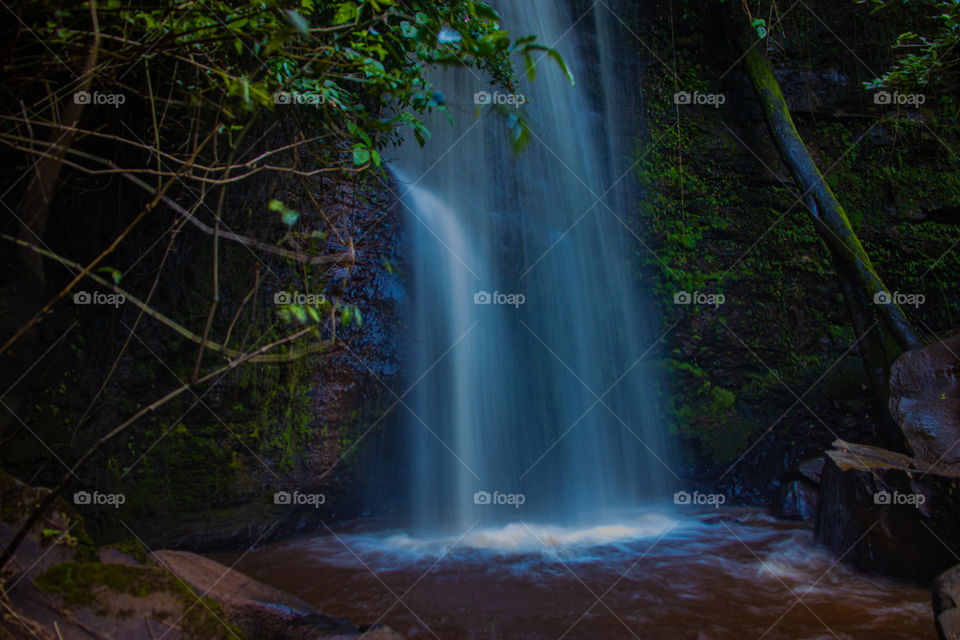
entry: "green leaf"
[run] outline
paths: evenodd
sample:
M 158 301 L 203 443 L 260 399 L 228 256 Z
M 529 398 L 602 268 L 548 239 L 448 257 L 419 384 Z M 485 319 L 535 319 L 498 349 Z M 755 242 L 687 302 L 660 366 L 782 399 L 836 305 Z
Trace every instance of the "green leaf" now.
M 370 150 L 360 147 L 355 147 L 353 151 L 353 159 L 354 165 L 360 166 L 365 164 L 370 161 Z
M 474 4 L 475 13 L 478 18 L 496 22 L 500 20 L 499 16 L 493 8 L 483 2 L 479 2 Z
M 547 54 L 561 69 L 569 81 L 571 86 L 575 86 L 575 81 L 573 76 L 562 56 L 554 49 L 551 48 L 547 50 Z
M 282 49 L 287 39 L 292 35 L 292 31 L 288 28 L 284 27 L 275 32 L 271 37 L 266 49 L 266 54 L 269 55 L 278 50 Z
M 542 51 L 558 65 L 572 86 L 575 86 L 575 80 L 569 68 L 560 53 L 554 49 L 540 44 L 528 44 L 522 50 L 525 55 L 530 51 Z
M 333 25 L 338 25 L 355 20 L 359 15 L 359 10 L 357 6 L 349 1 L 338 5 L 333 21 Z
M 111 277 L 115 284 L 119 284 L 121 277 L 121 273 L 118 269 L 110 267 L 101 267 L 96 271 L 110 274 Z
M 296 223 L 299 218 L 299 213 L 296 211 L 287 209 L 283 212 L 282 217 L 282 222 L 288 226 L 292 226 Z
M 531 81 L 535 80 L 536 76 L 536 69 L 534 61 L 532 56 L 528 53 L 524 53 L 524 60 L 526 75 Z
M 761 18 L 757 18 L 752 21 L 752 25 L 755 29 L 759 38 L 763 38 L 766 36 L 767 32 L 766 24 L 765 20 Z
M 401 29 L 401 33 L 403 37 L 408 38 L 415 38 L 419 33 L 416 27 L 415 27 L 408 21 L 402 21 L 400 25 Z

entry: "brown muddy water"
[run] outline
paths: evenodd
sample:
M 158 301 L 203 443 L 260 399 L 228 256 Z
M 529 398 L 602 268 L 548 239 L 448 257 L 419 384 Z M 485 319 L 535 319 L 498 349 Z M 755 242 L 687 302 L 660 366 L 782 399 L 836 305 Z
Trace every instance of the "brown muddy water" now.
M 788 640 L 912 640 L 936 638 L 927 589 L 863 574 L 838 563 L 835 555 L 814 546 L 810 526 L 777 521 L 756 510 L 729 509 L 701 515 L 642 512 L 620 517 L 616 524 L 569 528 L 519 522 L 496 528 L 475 527 L 452 536 L 413 537 L 401 531 L 371 531 L 372 523 L 356 524 L 218 559 L 257 579 L 296 595 L 333 616 L 349 618 L 358 625 L 384 623 L 414 639 L 497 639 Z

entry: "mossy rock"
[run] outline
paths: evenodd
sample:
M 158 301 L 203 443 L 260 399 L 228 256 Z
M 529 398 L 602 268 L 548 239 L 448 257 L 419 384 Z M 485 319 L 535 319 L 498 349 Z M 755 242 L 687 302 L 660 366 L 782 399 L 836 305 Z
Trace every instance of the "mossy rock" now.
M 242 631 L 226 620 L 219 604 L 207 598 L 201 598 L 189 587 L 164 569 L 147 565 L 139 567 L 120 564 L 105 564 L 97 562 L 55 564 L 35 579 L 37 588 L 59 597 L 64 606 L 75 612 L 85 610 L 100 618 L 110 618 L 121 634 L 126 620 L 134 621 L 142 627 L 144 618 L 155 620 L 161 624 L 174 626 L 189 638 L 245 638 Z

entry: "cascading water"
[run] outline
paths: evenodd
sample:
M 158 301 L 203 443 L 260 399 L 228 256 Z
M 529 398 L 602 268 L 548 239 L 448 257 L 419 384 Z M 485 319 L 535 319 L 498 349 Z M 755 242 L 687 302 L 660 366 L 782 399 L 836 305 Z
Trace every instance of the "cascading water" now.
M 372 624 L 385 623 L 412 639 L 701 638 L 918 638 L 930 635 L 929 593 L 922 588 L 862 577 L 812 545 L 809 526 L 778 521 L 757 510 L 727 507 L 723 513 L 641 506 L 664 490 L 671 477 L 656 418 L 654 378 L 646 363 L 658 335 L 647 326 L 635 268 L 640 242 L 627 230 L 640 203 L 632 175 L 636 68 L 624 45 L 634 37 L 603 2 L 582 17 L 548 0 L 518 0 L 497 7 L 518 36 L 535 33 L 562 53 L 580 84 L 573 90 L 559 69 L 541 62 L 535 82 L 521 85 L 534 134 L 529 150 L 514 157 L 503 122 L 488 106 L 474 105 L 474 92 L 496 90 L 468 71 L 445 71 L 434 78 L 456 120 L 453 128 L 443 115 L 427 122 L 434 135 L 426 148 L 402 148 L 393 165 L 406 215 L 410 345 L 408 391 L 402 397 L 414 528 L 390 518 L 366 518 L 223 560 L 244 572 L 298 595 L 326 613 Z M 475 492 L 524 495 L 522 506 L 474 503 Z M 477 293 L 524 294 L 525 302 L 515 306 L 474 298 Z M 372 453 L 378 472 L 386 452 Z M 397 481 L 393 469 L 382 477 Z
M 566 4 L 548 0 L 529 0 L 496 6 L 515 36 L 534 34 L 560 52 L 580 85 L 574 89 L 560 68 L 544 59 L 538 63 L 536 80 L 521 79 L 519 91 L 532 132 L 529 148 L 514 155 L 504 120 L 488 102 L 510 99 L 470 69 L 438 72 L 432 82 L 444 94 L 455 124 L 438 114 L 426 122 L 433 135 L 425 151 L 412 142 L 393 162 L 408 226 L 411 353 L 408 359 L 410 393 L 406 398 L 413 517 L 416 527 L 466 529 L 474 523 L 521 520 L 576 524 L 598 520 L 607 510 L 631 506 L 661 494 L 668 469 L 655 408 L 655 381 L 648 355 L 656 340 L 640 297 L 637 271 L 639 246 L 630 228 L 636 207 L 630 171 L 636 118 L 623 92 L 635 70 L 616 62 L 610 12 L 595 7 L 592 31 L 577 28 Z M 601 81 L 590 77 L 602 69 Z

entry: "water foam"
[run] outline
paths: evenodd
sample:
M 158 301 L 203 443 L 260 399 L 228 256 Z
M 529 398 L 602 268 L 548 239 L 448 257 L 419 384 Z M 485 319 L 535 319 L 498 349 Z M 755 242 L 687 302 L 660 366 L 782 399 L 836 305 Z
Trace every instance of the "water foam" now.
M 442 559 L 482 562 L 484 558 L 491 556 L 547 560 L 560 559 L 564 561 L 590 561 L 601 555 L 616 554 L 646 540 L 651 542 L 695 525 L 695 521 L 683 521 L 664 513 L 647 513 L 621 521 L 577 526 L 564 526 L 522 522 L 515 522 L 504 525 L 470 529 L 463 535 L 412 535 L 408 533 L 347 534 L 319 537 L 311 541 L 310 546 L 330 563 L 354 565 L 360 557 L 382 569 L 392 569 Z

